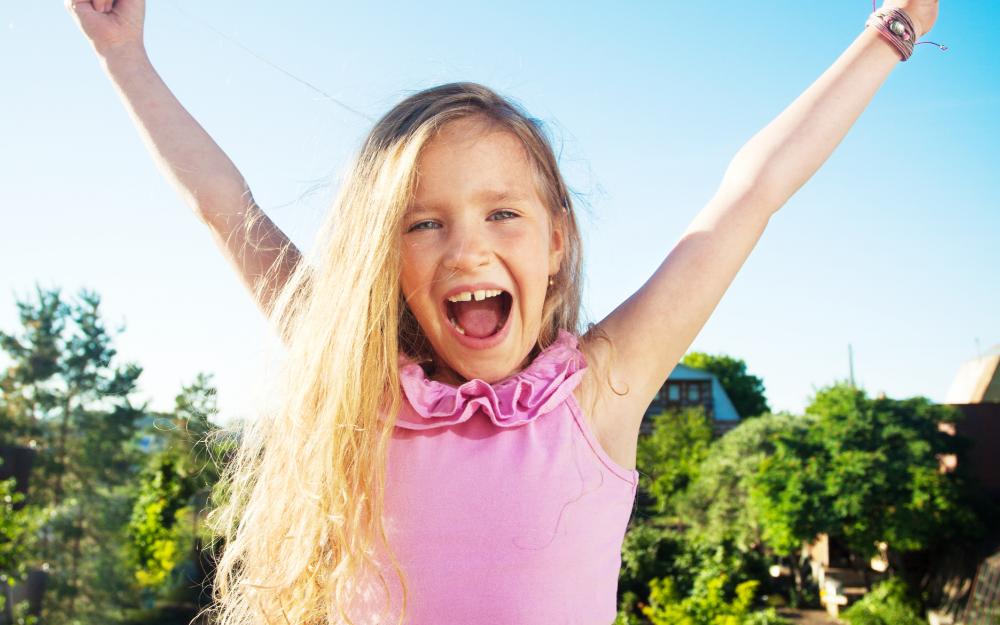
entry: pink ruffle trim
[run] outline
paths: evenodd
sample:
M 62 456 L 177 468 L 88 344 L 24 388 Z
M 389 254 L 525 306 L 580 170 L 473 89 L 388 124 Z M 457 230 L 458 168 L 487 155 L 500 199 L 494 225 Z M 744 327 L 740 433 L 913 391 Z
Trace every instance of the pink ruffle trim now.
M 417 430 L 448 426 L 466 421 L 479 409 L 498 427 L 515 427 L 528 422 L 548 412 L 564 401 L 580 382 L 587 367 L 586 360 L 577 348 L 577 338 L 561 329 L 556 341 L 540 353 L 530 365 L 520 372 L 494 385 L 478 380 L 471 380 L 457 387 L 426 379 L 422 368 L 415 363 L 400 367 L 400 377 L 405 401 L 396 423 L 400 427 Z

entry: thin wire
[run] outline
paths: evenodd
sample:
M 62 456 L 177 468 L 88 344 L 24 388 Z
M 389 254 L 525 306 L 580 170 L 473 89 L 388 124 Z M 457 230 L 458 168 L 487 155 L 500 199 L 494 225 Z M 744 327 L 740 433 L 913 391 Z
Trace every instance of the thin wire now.
M 294 75 L 264 58 L 238 41 L 221 32 L 206 22 L 194 16 L 187 12 L 171 0 L 166 0 L 171 6 L 184 15 L 232 43 L 267 65 L 315 91 L 344 109 L 361 117 L 370 122 L 375 123 L 374 119 L 362 112 L 344 103 L 337 98 L 326 93 L 317 87 L 306 81 Z

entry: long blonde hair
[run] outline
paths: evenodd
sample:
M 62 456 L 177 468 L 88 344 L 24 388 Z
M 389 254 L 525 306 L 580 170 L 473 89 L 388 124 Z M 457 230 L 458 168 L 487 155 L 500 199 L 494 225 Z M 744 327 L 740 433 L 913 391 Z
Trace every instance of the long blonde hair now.
M 361 578 L 374 575 L 389 590 L 375 557 L 380 552 L 391 555 L 382 523 L 386 454 L 402 399 L 397 379 L 400 352 L 425 361 L 433 357 L 429 344 L 401 296 L 399 283 L 401 221 L 414 193 L 420 151 L 445 125 L 460 119 L 481 118 L 493 129 L 509 132 L 519 139 L 534 170 L 536 188 L 548 208 L 553 226 L 562 229 L 566 255 L 544 302 L 539 349 L 553 342 L 559 329 L 577 333 L 581 295 L 581 241 L 569 193 L 558 169 L 557 159 L 540 123 L 488 88 L 467 82 L 430 88 L 406 98 L 375 124 L 347 173 L 333 207 L 323 225 L 310 262 L 301 262 L 275 305 L 273 322 L 283 334 L 288 356 L 281 373 L 281 406 L 242 431 L 239 450 L 228 464 L 216 497 L 220 504 L 213 514 L 214 526 L 224 544 L 215 579 L 215 620 L 221 625 L 331 623 L 350 620 L 347 613 Z M 403 572 L 397 564 L 394 573 L 403 583 Z

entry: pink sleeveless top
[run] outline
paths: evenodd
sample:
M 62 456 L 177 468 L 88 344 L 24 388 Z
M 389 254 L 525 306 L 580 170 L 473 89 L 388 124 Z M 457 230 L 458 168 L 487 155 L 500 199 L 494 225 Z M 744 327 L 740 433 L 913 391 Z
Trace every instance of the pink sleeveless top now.
M 574 337 L 564 332 L 522 372 L 493 386 L 474 379 L 457 388 L 426 379 L 419 365 L 402 366 L 400 374 L 406 403 L 398 419 L 388 455 L 385 515 L 388 542 L 408 581 L 406 624 L 610 624 L 616 616 L 616 595 L 622 541 L 632 509 L 638 475 L 615 464 L 599 446 L 572 394 L 587 366 Z M 400 590 L 392 572 L 383 571 L 394 596 Z M 394 607 L 382 622 L 396 622 L 399 596 L 392 600 Z

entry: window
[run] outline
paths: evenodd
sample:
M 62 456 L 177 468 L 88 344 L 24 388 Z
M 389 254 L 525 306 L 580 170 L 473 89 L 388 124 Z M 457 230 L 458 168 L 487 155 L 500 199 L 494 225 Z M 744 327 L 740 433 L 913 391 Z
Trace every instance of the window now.
M 668 384 L 668 401 L 680 401 L 680 388 L 678 384 Z
M 691 384 L 688 388 L 688 400 L 696 402 L 700 400 L 700 389 L 698 384 Z

